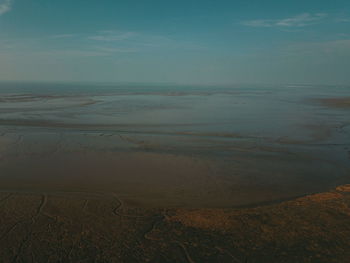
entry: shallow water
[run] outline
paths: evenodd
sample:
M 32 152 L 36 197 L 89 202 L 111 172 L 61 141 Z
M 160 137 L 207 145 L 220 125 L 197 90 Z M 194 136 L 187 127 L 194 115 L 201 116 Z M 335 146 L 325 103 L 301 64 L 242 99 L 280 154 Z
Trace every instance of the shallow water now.
M 350 97 L 350 87 L 332 86 L 271 86 L 241 85 L 225 87 L 126 85 L 42 84 L 27 84 L 1 83 L 0 88 L 0 179 L 3 190 L 38 191 L 59 191 L 116 192 L 126 199 L 145 205 L 163 206 L 167 205 L 182 206 L 231 206 L 278 200 L 323 190 L 338 184 L 349 182 L 350 172 L 350 108 L 327 107 L 317 99 Z

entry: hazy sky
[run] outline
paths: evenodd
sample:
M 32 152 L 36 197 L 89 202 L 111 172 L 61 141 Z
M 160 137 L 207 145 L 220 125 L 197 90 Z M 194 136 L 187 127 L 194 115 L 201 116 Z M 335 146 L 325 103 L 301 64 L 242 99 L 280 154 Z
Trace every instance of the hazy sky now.
M 61 81 L 149 82 L 203 83 L 305 83 L 350 84 L 350 0 L 295 0 L 291 1 L 233 0 L 60 0 L 0 0 L 0 80 Z

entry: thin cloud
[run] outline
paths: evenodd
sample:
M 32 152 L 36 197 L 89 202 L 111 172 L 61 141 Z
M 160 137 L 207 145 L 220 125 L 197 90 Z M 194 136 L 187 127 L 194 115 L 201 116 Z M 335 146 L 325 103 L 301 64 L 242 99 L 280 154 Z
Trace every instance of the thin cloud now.
M 104 57 L 113 59 L 126 56 L 133 53 L 158 52 L 178 50 L 195 50 L 204 51 L 204 47 L 195 43 L 179 39 L 173 39 L 166 36 L 151 35 L 140 32 L 103 30 L 90 34 L 82 33 L 49 35 L 44 37 L 34 38 L 13 39 L 5 40 L 0 39 L 0 56 L 2 59 L 15 60 L 19 60 L 25 57 L 27 61 L 34 59 L 57 59 L 62 60 L 75 58 Z M 62 41 L 65 45 L 60 45 Z
M 339 40 L 335 40 L 320 42 L 301 42 L 288 45 L 282 47 L 276 51 L 281 57 L 288 58 L 308 58 L 308 60 L 328 60 L 336 58 L 341 58 L 343 61 L 350 57 L 350 39 L 341 39 Z
M 131 38 L 135 36 L 137 34 L 133 32 L 124 32 L 106 31 L 100 31 L 99 34 L 93 36 L 89 36 L 88 39 L 93 40 L 107 42 L 112 42 L 126 40 Z
M 350 18 L 339 18 L 335 20 L 337 21 L 335 22 L 346 23 L 350 22 Z
M 61 34 L 59 35 L 54 35 L 50 36 L 50 38 L 55 39 L 70 38 L 77 36 L 73 34 Z
M 2 15 L 10 11 L 12 6 L 13 1 L 11 0 L 2 0 L 2 1 L 0 0 L 0 15 Z
M 311 13 L 305 13 L 292 17 L 281 19 L 266 19 L 256 20 L 244 21 L 240 24 L 247 26 L 254 27 L 282 27 L 280 28 L 287 27 L 303 27 L 308 26 L 319 23 L 322 20 L 326 17 L 327 17 L 327 14 L 323 13 L 309 14 Z
M 139 32 L 125 31 L 103 30 L 94 35 L 88 36 L 87 39 L 93 41 L 97 43 L 101 46 L 116 48 L 124 52 L 134 52 L 143 50 L 158 49 L 158 50 L 162 48 L 167 49 L 176 49 L 199 50 L 203 50 L 204 47 L 189 41 L 182 40 L 178 39 L 174 39 L 167 36 L 156 35 L 152 35 Z
M 341 39 L 339 40 L 335 40 L 323 42 L 309 43 L 300 44 L 299 47 L 303 48 L 305 50 L 309 50 L 307 51 L 312 52 L 316 50 L 322 51 L 324 53 L 333 53 L 344 54 L 350 55 L 350 39 Z
M 100 52 L 113 53 L 132 53 L 137 52 L 140 50 L 133 48 L 116 48 L 110 47 L 98 46 L 97 45 L 96 50 L 102 51 Z

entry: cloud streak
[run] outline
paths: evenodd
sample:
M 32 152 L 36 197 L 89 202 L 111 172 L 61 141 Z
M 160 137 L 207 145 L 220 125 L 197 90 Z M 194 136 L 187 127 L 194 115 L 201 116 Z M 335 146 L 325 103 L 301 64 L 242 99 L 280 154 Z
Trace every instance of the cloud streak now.
M 311 13 L 304 13 L 292 17 L 281 19 L 268 19 L 254 20 L 244 21 L 240 23 L 243 25 L 253 27 L 278 27 L 282 28 L 291 27 L 303 27 L 313 25 L 318 23 L 322 20 L 327 17 L 327 14 L 323 13 L 309 14 Z
M 75 37 L 77 35 L 71 34 L 57 34 L 59 35 L 54 35 L 50 36 L 50 38 L 55 39 L 62 39 Z
M 127 40 L 137 35 L 135 32 L 119 32 L 106 30 L 104 31 L 100 31 L 98 35 L 90 36 L 89 35 L 88 39 L 93 40 L 99 41 L 110 42 L 118 41 Z
M 10 11 L 12 6 L 12 2 L 14 1 L 10 0 L 2 0 L 2 1 L 0 0 L 0 16 Z
M 164 49 L 169 50 L 203 50 L 204 47 L 190 41 L 183 40 L 179 39 L 174 39 L 167 36 L 146 34 L 141 32 L 124 31 L 116 30 L 104 30 L 97 33 L 98 34 L 92 35 L 87 37 L 88 40 L 98 44 L 99 46 L 109 50 L 115 50 L 118 52 L 130 52 L 158 50 Z
M 34 59 L 58 59 L 62 60 L 75 58 L 102 57 L 113 59 L 126 56 L 133 53 L 145 53 L 184 51 L 202 51 L 206 48 L 193 42 L 180 39 L 174 39 L 167 36 L 154 35 L 146 34 L 142 32 L 137 32 L 117 30 L 103 30 L 92 34 L 82 33 L 72 33 L 49 35 L 45 37 L 33 38 L 24 38 L 18 41 L 18 39 L 0 40 L 0 57 L 9 59 L 19 59 L 25 56 L 27 60 Z
M 350 57 L 350 39 L 344 39 L 342 40 L 335 40 L 322 42 L 306 43 L 302 43 L 291 45 L 287 48 L 290 50 L 295 54 L 296 53 L 307 55 L 310 54 L 316 54 L 321 57 L 325 57 L 324 55 L 338 56 L 346 58 L 345 57 Z

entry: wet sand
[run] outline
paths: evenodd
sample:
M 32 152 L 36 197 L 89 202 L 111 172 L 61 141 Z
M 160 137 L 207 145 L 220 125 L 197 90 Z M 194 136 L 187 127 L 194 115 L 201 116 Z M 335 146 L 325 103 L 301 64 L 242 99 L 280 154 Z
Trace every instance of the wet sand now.
M 13 87 L 6 92 L 0 89 L 0 190 L 31 192 L 116 192 L 127 200 L 140 206 L 159 207 L 235 207 L 288 199 L 315 192 L 323 191 L 350 180 L 348 109 L 334 110 L 329 101 L 343 105 L 347 97 L 323 99 L 326 109 L 307 101 L 305 97 L 316 97 L 313 91 L 320 93 L 320 89 L 310 90 L 265 87 L 240 89 L 234 88 L 143 88 L 137 87 L 125 89 L 113 87 L 101 90 L 97 87 L 28 87 L 24 85 L 18 92 Z M 334 91 L 324 88 L 324 94 Z
M 330 96 L 320 104 L 315 90 L 247 89 L 222 89 L 206 90 L 194 88 L 188 90 L 177 87 L 173 90 L 96 90 L 65 94 L 59 87 L 34 91 L 0 93 L 0 248 L 0 258 L 8 262 L 248 262 L 343 262 L 350 258 L 346 249 L 349 245 L 349 203 L 348 186 L 327 191 L 350 181 L 349 109 L 347 95 L 337 100 Z M 323 97 L 331 92 L 325 87 Z M 320 195 L 309 194 L 326 192 Z
M 176 135 L 108 133 L 86 131 L 82 133 L 80 129 L 76 132 L 61 130 L 59 134 L 55 131 L 31 130 L 27 126 L 23 132 L 18 129 L 4 133 L 0 138 L 2 146 L 0 166 L 1 174 L 1 189 L 6 191 L 41 192 L 68 192 L 117 193 L 125 199 L 140 206 L 155 207 L 231 207 L 282 200 L 327 189 L 346 180 L 348 173 L 347 166 L 341 167 L 336 159 L 326 159 L 321 155 L 322 151 L 316 147 L 317 154 L 313 155 L 298 148 L 294 149 L 279 142 L 274 144 L 270 142 L 257 144 L 254 138 L 247 138 L 231 141 L 231 137 L 224 136 L 219 138 L 210 136 Z M 329 178 L 329 174 L 336 169 L 339 173 Z

